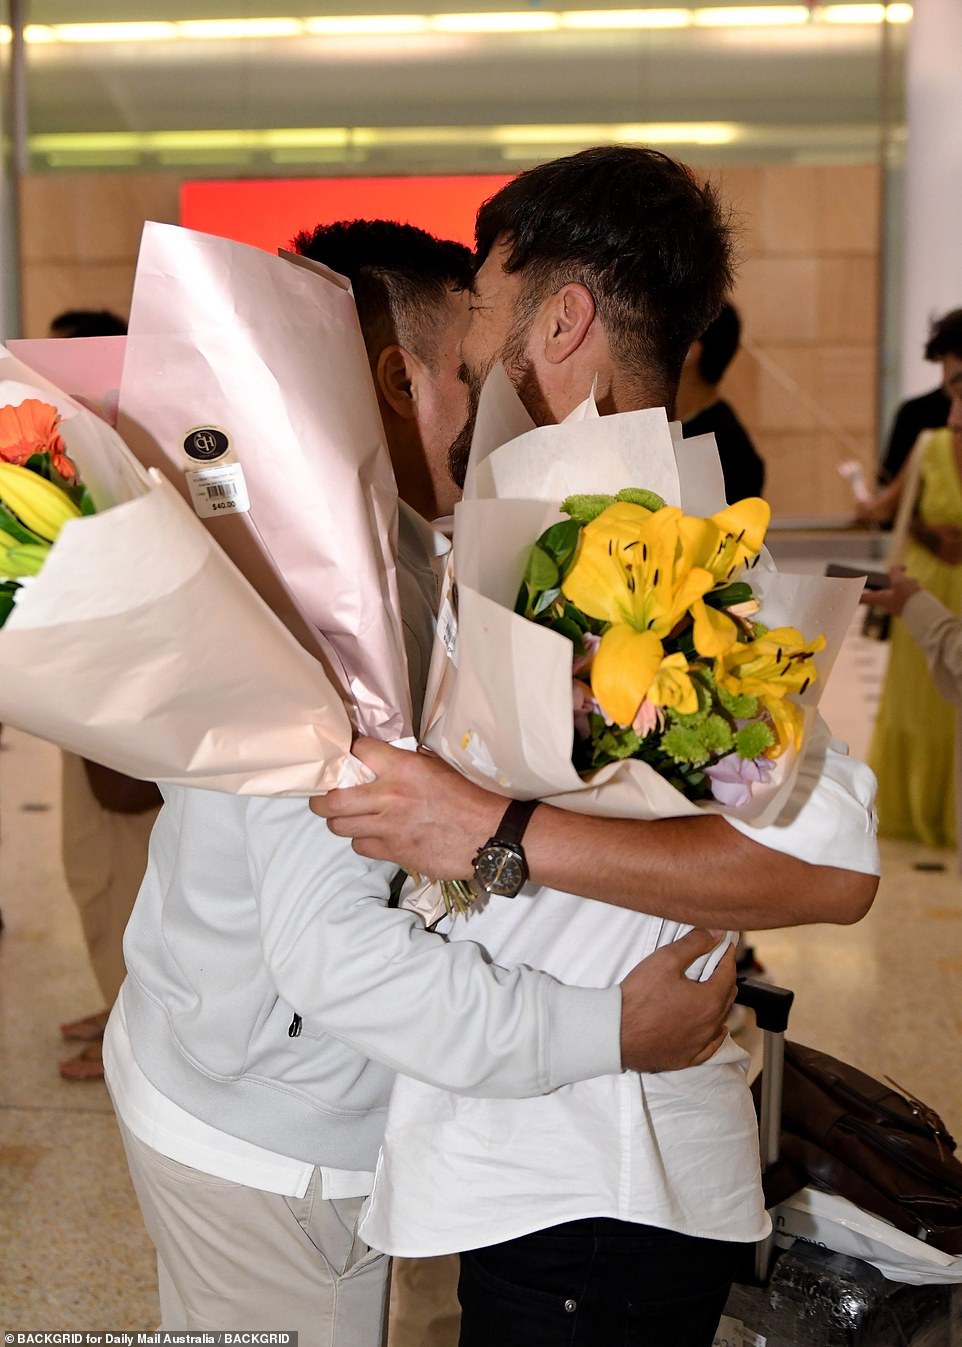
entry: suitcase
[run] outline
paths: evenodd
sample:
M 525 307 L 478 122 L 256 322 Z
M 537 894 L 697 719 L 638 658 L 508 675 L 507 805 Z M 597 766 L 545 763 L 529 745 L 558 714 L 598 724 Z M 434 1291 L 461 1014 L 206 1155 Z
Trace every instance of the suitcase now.
M 907 1286 L 887 1279 L 872 1265 L 812 1244 L 797 1242 L 788 1250 L 776 1251 L 773 1235 L 754 1248 L 754 1267 L 733 1287 L 715 1338 L 715 1347 L 962 1347 L 962 1285 Z M 737 1002 L 751 1009 L 762 1032 L 764 1069 L 760 1107 L 760 1154 L 765 1170 L 778 1160 L 784 1037 L 794 993 L 750 978 L 740 978 Z

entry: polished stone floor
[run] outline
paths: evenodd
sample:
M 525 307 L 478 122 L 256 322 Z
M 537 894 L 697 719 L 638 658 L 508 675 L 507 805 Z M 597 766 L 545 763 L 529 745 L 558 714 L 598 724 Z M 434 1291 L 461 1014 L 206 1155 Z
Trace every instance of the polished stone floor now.
M 0 901 L 6 926 L 0 940 L 0 1330 L 147 1330 L 158 1323 L 153 1258 L 133 1199 L 107 1095 L 101 1083 L 63 1083 L 56 1061 L 67 1053 L 58 1036 L 58 1022 L 98 1008 L 97 988 L 86 965 L 79 927 L 62 879 L 58 853 L 57 751 L 16 733 L 5 732 L 0 764 Z M 792 1037 L 836 1054 L 878 1075 L 885 1073 L 937 1108 L 957 1133 L 962 1130 L 962 893 L 954 856 L 901 844 L 884 846 L 884 878 L 876 904 L 867 919 L 855 927 L 776 930 L 752 938 L 770 979 L 797 992 Z M 826 697 L 826 715 L 864 753 L 885 650 L 862 639 L 854 628 Z

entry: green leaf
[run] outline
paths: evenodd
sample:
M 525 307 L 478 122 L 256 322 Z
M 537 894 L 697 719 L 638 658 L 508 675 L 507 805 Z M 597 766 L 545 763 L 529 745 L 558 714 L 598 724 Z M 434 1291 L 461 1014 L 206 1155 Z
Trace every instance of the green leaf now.
M 583 632 L 576 624 L 563 617 L 559 617 L 550 623 L 551 629 L 567 637 L 574 645 L 578 654 L 584 654 Z
M 563 574 L 574 555 L 578 546 L 582 526 L 577 520 L 569 519 L 553 525 L 542 534 L 537 543 L 554 561 Z
M 560 595 L 560 588 L 554 587 L 538 594 L 526 615 L 532 618 L 537 618 L 553 606 Z
M 53 468 L 52 462 L 49 452 L 39 452 L 30 456 L 24 463 L 24 467 L 49 481 L 60 477 Z
M 534 593 L 557 587 L 560 579 L 558 568 L 551 556 L 545 551 L 539 542 L 532 546 L 523 576 L 523 583 Z
M 19 587 L 15 582 L 0 582 L 0 627 L 3 626 L 14 606 L 16 593 Z
M 706 604 L 715 608 L 723 608 L 746 602 L 753 598 L 753 592 L 749 584 L 742 582 L 736 582 L 710 592 L 706 595 L 704 600 Z
M 79 500 L 75 502 L 80 509 L 82 516 L 89 516 L 97 513 L 96 506 L 86 485 L 84 485 L 81 492 Z
M 27 528 L 20 521 L 4 504 L 0 501 L 0 531 L 7 533 L 23 543 L 42 543 L 47 541 Z

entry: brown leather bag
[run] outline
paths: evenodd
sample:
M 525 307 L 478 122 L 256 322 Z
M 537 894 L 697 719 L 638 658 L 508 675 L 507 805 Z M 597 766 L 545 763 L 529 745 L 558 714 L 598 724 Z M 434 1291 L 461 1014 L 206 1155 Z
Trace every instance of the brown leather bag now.
M 935 1111 L 894 1084 L 885 1084 L 832 1057 L 786 1040 L 785 1051 L 780 1160 L 765 1176 L 766 1197 L 770 1206 L 808 1184 L 842 1196 L 924 1242 L 952 1255 L 962 1254 L 962 1164 L 954 1155 L 956 1143 Z

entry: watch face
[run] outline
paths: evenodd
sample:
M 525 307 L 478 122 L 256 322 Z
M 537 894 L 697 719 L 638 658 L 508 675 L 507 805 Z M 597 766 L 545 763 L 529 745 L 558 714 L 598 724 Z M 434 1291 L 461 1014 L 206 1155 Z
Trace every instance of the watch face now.
M 527 868 L 522 855 L 516 850 L 508 846 L 495 844 L 481 849 L 474 862 L 475 879 L 483 890 L 492 895 L 515 897 L 527 880 Z

